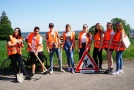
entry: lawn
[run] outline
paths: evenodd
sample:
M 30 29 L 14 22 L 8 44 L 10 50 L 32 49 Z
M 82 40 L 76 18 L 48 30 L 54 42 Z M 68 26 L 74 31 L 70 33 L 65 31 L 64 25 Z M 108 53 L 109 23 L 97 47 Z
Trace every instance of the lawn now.
M 130 47 L 126 50 L 124 51 L 123 56 L 123 60 L 134 60 L 134 52 L 133 54 L 134 50 L 134 39 L 131 39 L 131 43 Z M 6 59 L 8 57 L 6 47 L 5 48 L 7 41 L 0 41 L 0 65 L 1 65 L 2 60 Z M 79 61 L 79 55 L 77 46 L 76 47 L 74 51 L 74 59 L 76 65 Z M 63 49 L 62 52 L 62 61 L 65 66 L 67 63 L 66 59 L 66 55 Z M 49 63 L 49 54 L 47 53 L 45 41 L 43 41 L 44 49 L 44 53 L 46 56 L 48 60 L 48 65 Z M 26 57 L 28 56 L 28 51 L 26 50 L 27 44 L 25 43 L 24 42 L 25 46 L 22 50 L 23 56 L 27 56 Z M 106 59 L 106 53 L 104 49 L 103 51 L 103 61 L 107 60 Z M 56 56 L 56 54 L 54 54 L 54 64 L 58 65 L 56 64 L 58 64 Z M 92 56 L 93 52 L 93 43 L 90 51 L 90 55 Z M 113 54 L 114 59 L 115 61 L 115 51 Z M 77 44 L 76 42 L 76 46 Z

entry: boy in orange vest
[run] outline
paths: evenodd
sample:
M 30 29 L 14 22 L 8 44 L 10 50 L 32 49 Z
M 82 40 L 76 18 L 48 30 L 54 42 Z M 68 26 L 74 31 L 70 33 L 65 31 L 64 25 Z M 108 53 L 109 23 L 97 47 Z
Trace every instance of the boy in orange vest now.
M 40 36 L 39 31 L 40 31 L 39 27 L 35 27 L 34 30 L 34 32 L 29 33 L 27 37 L 26 38 L 28 44 L 28 48 L 27 48 L 30 52 L 30 58 L 32 65 L 32 76 L 36 75 L 35 74 L 36 62 L 36 56 L 37 54 L 39 58 L 42 62 L 44 64 L 43 48 L 43 47 L 41 34 Z M 41 68 L 42 72 L 40 73 L 43 73 L 47 70 L 44 70 L 44 68 L 41 64 Z
M 54 25 L 53 23 L 49 23 L 49 27 L 50 31 L 48 33 L 47 31 L 46 38 L 46 42 L 47 50 L 50 55 L 50 65 L 51 71 L 50 69 L 50 74 L 53 74 L 53 56 L 54 52 L 56 52 L 58 60 L 59 66 L 61 72 L 66 72 L 62 69 L 61 62 L 60 54 L 59 50 L 60 52 L 59 46 L 60 42 L 62 44 L 58 36 L 58 32 L 57 32 L 53 29 Z

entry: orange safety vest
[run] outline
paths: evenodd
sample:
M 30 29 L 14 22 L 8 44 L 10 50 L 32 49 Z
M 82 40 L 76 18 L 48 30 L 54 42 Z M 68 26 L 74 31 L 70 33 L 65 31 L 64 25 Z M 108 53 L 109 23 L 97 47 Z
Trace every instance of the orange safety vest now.
M 116 50 L 120 41 L 121 34 L 125 32 L 124 31 L 120 31 L 116 33 L 113 39 L 114 50 L 115 49 Z M 119 48 L 119 50 L 125 50 L 125 48 L 122 42 L 121 43 L 121 44 Z M 124 38 L 126 35 L 125 33 Z
M 75 34 L 75 32 L 71 32 L 71 41 L 72 43 L 74 39 L 75 41 L 75 36 L 74 38 Z M 64 32 L 63 35 L 63 41 L 64 41 L 68 40 L 66 38 L 66 33 L 68 32 Z M 75 48 L 75 42 L 73 45 L 73 48 Z M 64 42 L 63 45 L 64 47 Z
M 84 32 L 82 31 L 81 31 L 78 36 L 79 37 L 78 48 L 82 48 L 82 41 L 81 43 L 82 39 L 82 36 Z M 89 48 L 87 49 L 90 50 L 89 43 L 91 42 L 90 38 L 86 36 L 86 44 L 85 48 Z
M 34 44 L 35 42 L 35 48 L 33 48 L 37 50 L 38 45 L 39 47 L 39 41 L 41 37 L 38 33 L 38 35 L 36 37 Z M 33 32 L 29 34 L 27 40 L 28 38 L 28 43 L 32 44 L 32 41 L 34 37 L 34 32 Z M 41 51 L 42 50 L 43 52 L 43 43 L 39 51 Z M 28 45 L 27 51 L 28 49 L 29 51 L 32 50 Z
M 94 35 L 94 47 L 99 48 L 100 48 L 101 42 L 101 35 L 98 33 Z M 102 47 L 103 49 L 103 46 Z
M 52 47 L 59 48 L 59 43 L 58 36 L 58 32 L 56 32 L 55 30 L 54 35 L 53 37 L 50 31 L 48 32 L 47 33 L 47 41 L 49 49 L 50 49 L 54 48 Z
M 105 32 L 104 39 L 104 44 L 103 42 L 104 48 L 108 48 L 108 47 L 110 43 L 110 39 L 111 37 L 110 36 L 112 35 L 110 35 L 113 30 L 111 29 L 112 30 L 108 30 Z M 113 49 L 113 43 L 112 41 L 110 48 L 111 49 Z
M 5 46 L 7 47 L 8 55 L 16 54 L 19 53 L 17 54 L 22 54 L 21 49 L 21 45 L 17 45 L 12 47 L 8 46 L 8 44 Z M 15 44 L 16 42 L 16 40 L 22 41 L 22 38 L 17 39 L 11 35 L 9 36 L 11 44 Z

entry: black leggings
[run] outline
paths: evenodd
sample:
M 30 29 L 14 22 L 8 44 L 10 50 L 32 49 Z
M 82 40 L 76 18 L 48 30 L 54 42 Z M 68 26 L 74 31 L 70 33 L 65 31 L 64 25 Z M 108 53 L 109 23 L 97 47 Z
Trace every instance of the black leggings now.
M 93 54 L 94 61 L 95 61 L 97 65 L 97 67 L 98 65 L 100 69 L 102 66 L 102 48 L 101 51 L 98 51 L 99 48 L 94 47 Z M 99 58 L 99 65 L 98 64 L 98 60 Z M 97 58 L 98 55 L 98 59 Z
M 79 60 L 80 60 L 83 54 L 86 49 L 86 47 L 85 49 L 86 43 L 82 43 L 82 48 L 80 48 L 79 56 Z M 90 52 L 90 50 L 87 51 Z
M 19 69 L 23 72 L 24 75 L 28 76 L 28 75 L 23 65 L 23 60 L 21 55 L 19 54 L 12 54 L 14 55 L 9 55 L 10 60 L 11 58 L 12 67 L 16 77 L 17 77 L 16 74 L 18 73 Z M 17 64 L 18 61 L 18 66 Z

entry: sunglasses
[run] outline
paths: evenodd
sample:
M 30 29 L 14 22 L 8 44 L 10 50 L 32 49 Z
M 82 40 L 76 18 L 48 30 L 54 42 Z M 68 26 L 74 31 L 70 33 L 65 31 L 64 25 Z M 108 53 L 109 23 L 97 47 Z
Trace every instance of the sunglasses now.
M 86 28 L 88 27 L 84 27 L 82 28 Z
M 38 31 L 33 31 L 36 32 L 40 32 Z

